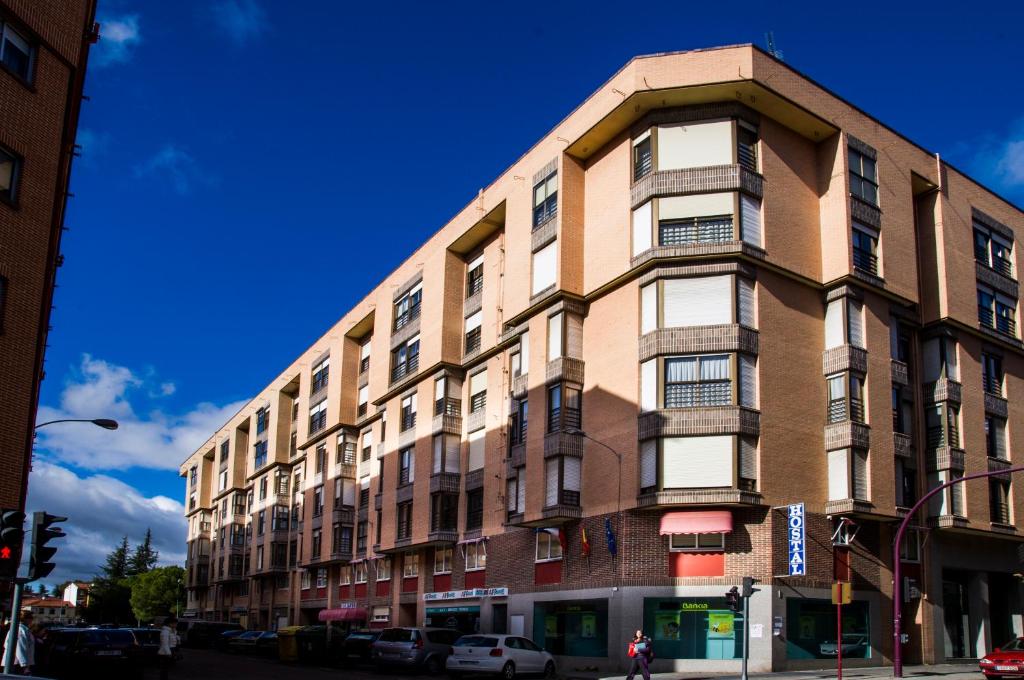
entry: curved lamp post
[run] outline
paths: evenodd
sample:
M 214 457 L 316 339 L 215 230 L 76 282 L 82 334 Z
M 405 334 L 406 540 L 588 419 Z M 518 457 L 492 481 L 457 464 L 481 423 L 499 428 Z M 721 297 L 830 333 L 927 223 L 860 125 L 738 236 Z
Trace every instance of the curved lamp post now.
M 56 423 L 71 422 L 85 422 L 93 424 L 108 430 L 118 430 L 119 424 L 116 420 L 110 419 L 98 418 L 96 419 L 61 419 L 53 420 L 42 423 L 36 425 L 34 429 L 38 430 L 43 427 Z

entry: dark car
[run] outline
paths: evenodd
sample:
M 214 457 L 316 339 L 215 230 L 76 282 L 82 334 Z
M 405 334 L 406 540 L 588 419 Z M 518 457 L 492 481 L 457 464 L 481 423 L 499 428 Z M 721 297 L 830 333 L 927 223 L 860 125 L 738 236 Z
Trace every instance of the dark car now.
M 987 679 L 1001 678 L 1007 676 L 1024 676 L 1024 638 L 1016 638 L 999 647 L 995 648 L 992 652 L 985 654 L 979 662 L 980 669 Z
M 276 653 L 277 647 L 277 635 L 276 631 L 263 631 L 253 630 L 249 631 L 245 631 L 228 641 L 228 651 L 255 654 L 263 654 L 268 655 Z
M 371 662 L 371 652 L 373 643 L 380 637 L 381 631 L 357 630 L 350 632 L 341 643 L 338 658 L 340 665 L 362 664 Z
M 232 640 L 246 631 L 242 628 L 225 631 L 222 633 L 214 640 L 213 645 L 217 649 L 223 651 L 228 649 L 228 645 Z
M 130 629 L 139 645 L 144 659 L 148 662 L 154 661 L 160 646 L 160 640 L 161 632 L 159 628 L 134 628 Z
M 200 648 L 207 648 L 217 641 L 222 633 L 229 630 L 245 630 L 239 623 L 199 621 L 179 621 L 178 632 L 184 646 Z
M 45 675 L 60 678 L 111 677 L 142 678 L 144 663 L 144 652 L 132 631 L 125 629 L 109 629 L 87 628 L 83 629 L 56 629 L 49 631 L 41 653 L 37 655 L 37 665 Z

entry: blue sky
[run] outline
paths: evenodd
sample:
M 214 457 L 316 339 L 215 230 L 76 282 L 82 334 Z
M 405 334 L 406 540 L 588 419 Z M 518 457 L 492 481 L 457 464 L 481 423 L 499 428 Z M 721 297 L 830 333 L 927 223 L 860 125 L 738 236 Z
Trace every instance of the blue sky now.
M 40 415 L 117 416 L 125 425 L 117 432 L 71 426 L 41 432 L 29 506 L 71 514 L 71 536 L 53 580 L 89 574 L 123 532 L 136 541 L 151 524 L 166 559 L 179 560 L 184 548 L 177 464 L 249 396 L 262 387 L 407 255 L 633 55 L 744 42 L 764 43 L 764 32 L 772 30 L 787 62 L 1018 203 L 1024 205 L 1024 95 L 1017 86 L 1021 3 L 906 3 L 810 4 L 778 3 L 767 13 L 760 3 L 657 3 L 639 6 L 594 2 L 554 2 L 532 6 L 494 3 L 360 3 L 209 0 L 172 3 L 137 0 L 99 0 L 103 39 L 93 51 L 79 136 L 83 155 L 76 164 L 57 297 Z

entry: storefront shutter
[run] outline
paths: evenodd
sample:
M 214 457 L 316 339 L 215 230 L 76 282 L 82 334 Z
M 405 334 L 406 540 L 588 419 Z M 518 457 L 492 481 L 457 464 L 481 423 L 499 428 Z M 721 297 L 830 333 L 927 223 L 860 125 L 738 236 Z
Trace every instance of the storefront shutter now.
M 732 276 L 715 276 L 680 279 L 669 279 L 662 281 L 664 299 L 663 310 L 664 324 L 666 328 L 732 323 Z
M 662 439 L 663 460 L 662 475 L 663 484 L 665 488 L 733 487 L 734 436 L 707 436 L 705 437 L 667 437 Z
M 468 471 L 478 470 L 484 466 L 485 456 L 485 439 L 486 429 L 479 429 L 469 434 L 469 450 Z
M 556 284 L 556 259 L 558 242 L 554 241 L 533 254 L 532 291 L 534 295 Z
M 753 246 L 761 248 L 761 202 L 757 199 L 742 193 L 740 199 L 741 221 L 741 239 L 745 242 Z

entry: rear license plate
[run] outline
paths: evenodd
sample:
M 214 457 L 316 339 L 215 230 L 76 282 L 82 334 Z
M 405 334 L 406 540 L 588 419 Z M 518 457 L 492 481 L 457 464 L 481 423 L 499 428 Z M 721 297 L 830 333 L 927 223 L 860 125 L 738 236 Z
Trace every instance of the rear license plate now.
M 463 665 L 475 665 L 479 663 L 478 661 L 474 660 L 459 660 L 459 663 Z
M 1001 671 L 1011 671 L 1015 672 L 1019 670 L 1019 666 L 1013 665 L 996 665 L 994 670 Z
M 96 656 L 121 656 L 122 652 L 118 650 L 101 650 L 96 652 Z

